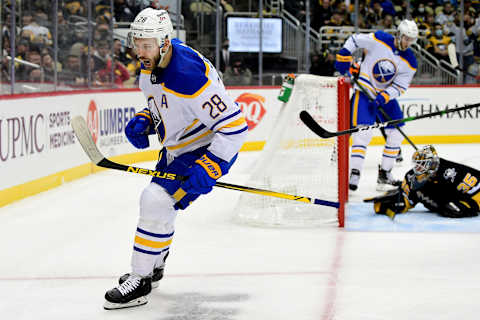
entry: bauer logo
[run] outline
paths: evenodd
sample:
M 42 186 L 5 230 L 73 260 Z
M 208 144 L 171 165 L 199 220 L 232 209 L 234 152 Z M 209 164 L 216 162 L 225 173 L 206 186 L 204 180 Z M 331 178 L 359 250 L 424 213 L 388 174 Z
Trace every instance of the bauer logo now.
M 87 117 L 87 125 L 92 135 L 92 137 L 95 143 L 96 143 L 98 139 L 99 125 L 97 108 L 96 103 L 92 100 L 91 100 L 88 108 Z
M 235 101 L 240 107 L 245 116 L 248 127 L 249 130 L 253 130 L 262 119 L 266 112 L 264 105 L 265 101 L 264 97 L 256 94 L 248 93 L 242 93 Z

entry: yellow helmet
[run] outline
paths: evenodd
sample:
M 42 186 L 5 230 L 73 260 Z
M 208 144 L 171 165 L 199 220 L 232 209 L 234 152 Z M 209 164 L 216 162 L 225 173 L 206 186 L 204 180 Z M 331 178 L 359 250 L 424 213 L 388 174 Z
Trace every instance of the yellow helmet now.
M 440 163 L 440 159 L 435 148 L 431 145 L 426 145 L 422 149 L 415 151 L 412 157 L 413 169 L 416 176 L 420 176 L 425 175 L 425 177 L 429 177 L 434 175 L 438 169 Z

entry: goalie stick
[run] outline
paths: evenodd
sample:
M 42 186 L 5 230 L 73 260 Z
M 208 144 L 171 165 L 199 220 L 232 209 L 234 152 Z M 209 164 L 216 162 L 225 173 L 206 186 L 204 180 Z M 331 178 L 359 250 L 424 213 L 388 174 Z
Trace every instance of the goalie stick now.
M 77 137 L 80 144 L 88 156 L 95 165 L 106 168 L 141 174 L 148 175 L 163 179 L 176 180 L 185 181 L 188 177 L 179 175 L 172 173 L 158 171 L 120 164 L 109 160 L 100 152 L 92 138 L 90 131 L 87 126 L 85 119 L 81 116 L 76 116 L 71 120 L 71 125 Z M 217 181 L 215 186 L 223 188 L 245 192 L 295 201 L 338 208 L 340 207 L 339 202 L 328 201 L 302 196 L 298 196 L 267 190 L 255 188 L 220 182 Z
M 475 103 L 477 104 L 466 105 L 462 107 L 434 112 L 418 116 L 414 116 L 401 119 L 393 120 L 375 124 L 367 126 L 360 126 L 341 131 L 334 132 L 328 131 L 321 127 L 313 118 L 308 112 L 304 110 L 300 112 L 300 118 L 305 125 L 312 131 L 319 136 L 323 138 L 329 138 L 349 134 L 360 131 L 367 130 L 384 127 L 405 122 L 413 121 L 425 118 L 433 117 L 438 115 L 442 115 L 453 112 L 465 110 L 473 108 L 480 106 L 480 103 Z

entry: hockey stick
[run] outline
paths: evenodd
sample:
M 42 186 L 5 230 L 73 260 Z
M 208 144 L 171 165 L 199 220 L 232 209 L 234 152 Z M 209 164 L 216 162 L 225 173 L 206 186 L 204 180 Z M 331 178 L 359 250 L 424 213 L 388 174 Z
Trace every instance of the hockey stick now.
M 403 131 L 397 124 L 392 124 L 415 150 L 418 150 L 417 146 L 413 143 L 413 142 Z M 373 101 L 373 100 L 365 89 L 360 85 L 355 77 L 352 77 L 352 80 L 360 89 L 367 97 L 369 101 Z M 381 106 L 378 106 L 378 110 L 380 111 L 387 121 L 391 121 L 392 119 L 391 118 L 385 111 Z M 386 140 L 386 135 L 382 129 L 384 128 L 382 126 L 381 130 L 384 137 Z
M 164 172 L 125 165 L 113 162 L 104 157 L 104 155 L 100 152 L 92 138 L 91 134 L 83 117 L 79 116 L 76 116 L 72 119 L 71 124 L 79 142 L 88 156 L 95 165 L 106 168 L 147 175 L 163 179 L 185 181 L 187 177 L 178 175 L 173 173 Z M 323 200 L 302 196 L 298 196 L 267 190 L 220 182 L 217 181 L 215 185 L 217 187 L 240 191 L 267 196 L 313 204 L 339 208 L 339 202 L 335 202 Z M 182 198 L 185 193 L 181 188 L 178 197 L 174 194 L 174 198 L 178 201 Z
M 321 127 L 313 118 L 308 112 L 304 110 L 300 112 L 300 118 L 305 125 L 317 135 L 323 138 L 329 138 L 349 134 L 360 131 L 373 129 L 385 127 L 391 125 L 432 117 L 440 115 L 444 115 L 453 112 L 465 110 L 473 108 L 480 106 L 480 102 L 475 104 L 467 105 L 458 108 L 439 111 L 418 116 L 414 116 L 401 119 L 393 120 L 381 123 L 377 123 L 372 125 L 366 126 L 360 126 L 341 131 L 333 132 L 328 131 Z

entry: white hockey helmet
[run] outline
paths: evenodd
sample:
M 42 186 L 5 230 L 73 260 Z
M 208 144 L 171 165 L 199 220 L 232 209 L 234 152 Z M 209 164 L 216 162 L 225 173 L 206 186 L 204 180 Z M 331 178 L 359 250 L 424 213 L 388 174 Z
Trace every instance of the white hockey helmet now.
M 397 29 L 399 38 L 399 40 L 401 40 L 401 36 L 404 35 L 415 40 L 412 42 L 415 42 L 418 37 L 419 32 L 418 28 L 416 24 L 413 20 L 403 19 L 400 23 Z
M 432 145 L 428 145 L 414 152 L 412 157 L 413 169 L 415 175 L 429 177 L 435 174 L 439 167 L 440 161 L 438 154 L 434 147 Z
M 127 37 L 127 46 L 133 48 L 134 48 L 134 38 L 156 38 L 160 48 L 164 47 L 165 40 L 166 38 L 171 39 L 173 35 L 173 27 L 168 12 L 164 10 L 158 10 L 151 8 L 145 8 L 135 17 L 134 21 L 130 26 L 130 30 Z M 161 60 L 163 59 L 163 55 L 160 49 Z

